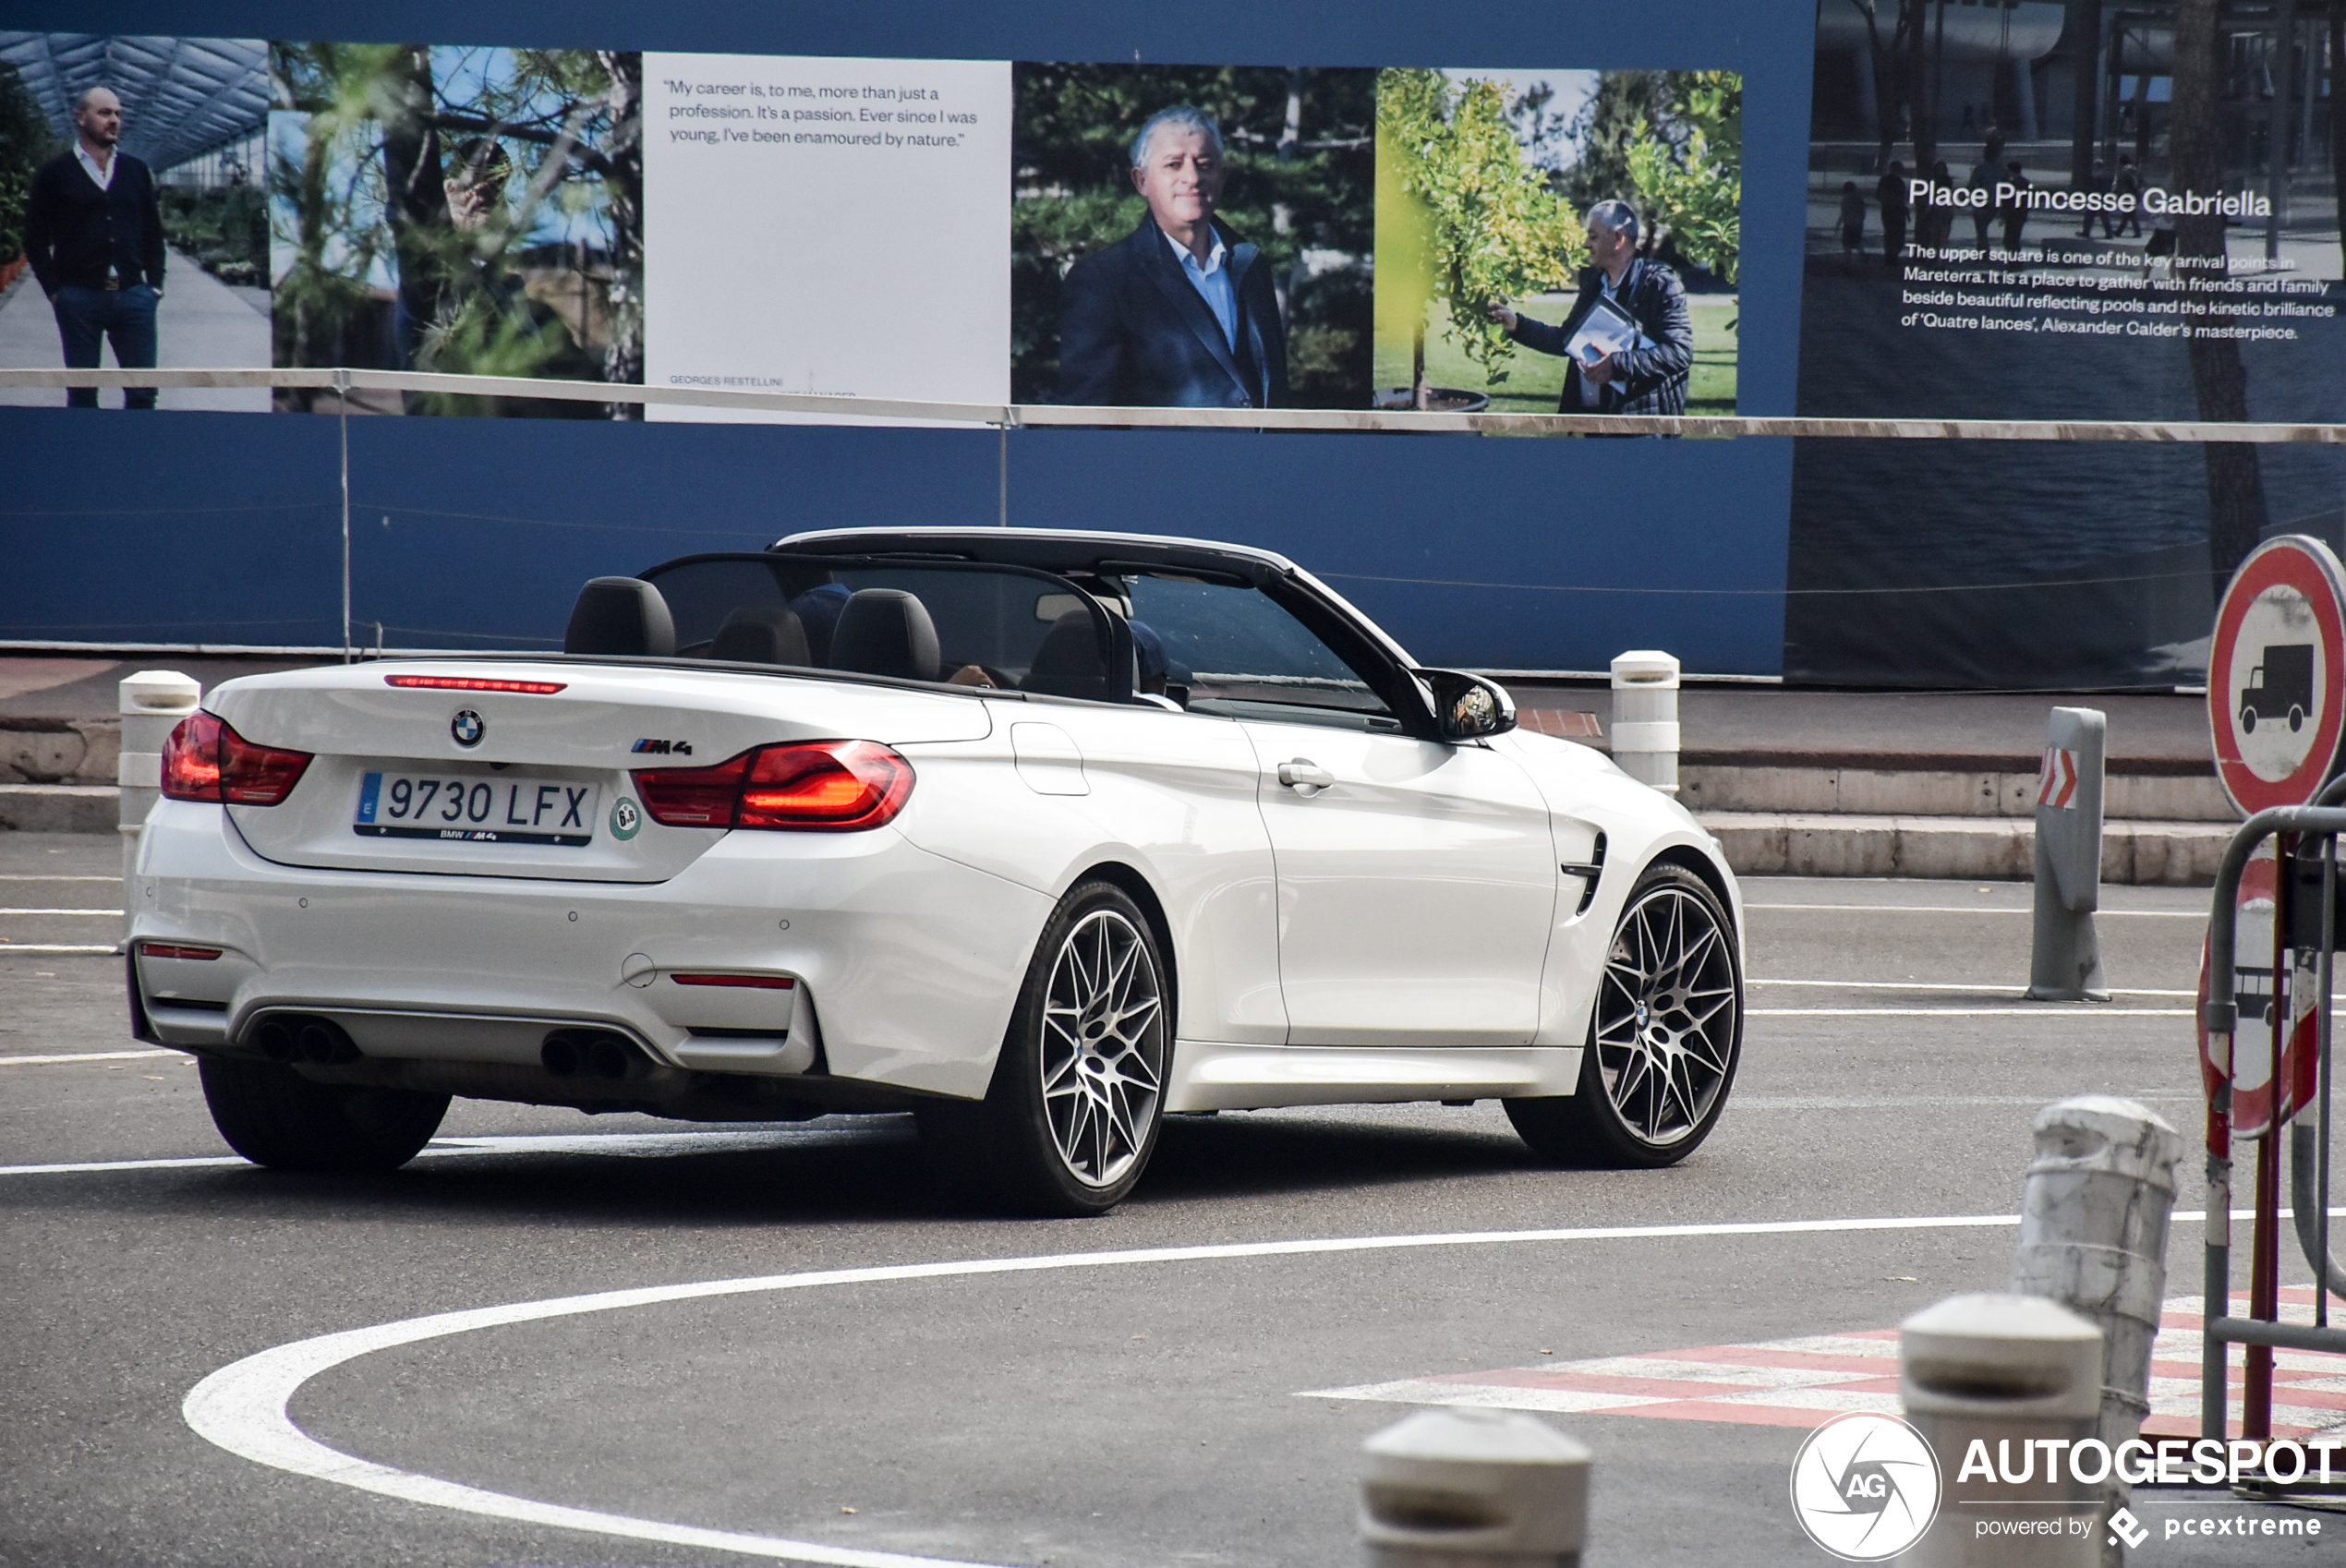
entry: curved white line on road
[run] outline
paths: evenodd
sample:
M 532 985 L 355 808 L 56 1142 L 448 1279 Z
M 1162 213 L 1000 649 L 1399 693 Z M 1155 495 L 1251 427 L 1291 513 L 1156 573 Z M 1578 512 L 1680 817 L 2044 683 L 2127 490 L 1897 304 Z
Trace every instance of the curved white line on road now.
M 208 1375 L 185 1398 L 182 1416 L 198 1434 L 224 1450 L 264 1465 L 390 1498 L 508 1521 L 835 1568 L 985 1568 L 971 1564 L 687 1526 L 537 1502 L 378 1465 L 319 1443 L 293 1423 L 288 1403 L 309 1379 L 375 1351 L 494 1327 L 671 1302 L 848 1285 L 1134 1265 L 1503 1244 L 2014 1227 L 2019 1215 L 1882 1218 L 1529 1230 L 1222 1244 L 834 1270 L 618 1290 L 437 1314 L 320 1336 L 260 1352 Z

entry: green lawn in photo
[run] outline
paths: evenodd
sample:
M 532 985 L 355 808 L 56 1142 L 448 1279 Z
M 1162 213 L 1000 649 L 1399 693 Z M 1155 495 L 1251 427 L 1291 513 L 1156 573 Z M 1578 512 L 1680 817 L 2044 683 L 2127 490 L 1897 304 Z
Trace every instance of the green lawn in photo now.
M 1493 412 L 1554 413 L 1563 387 L 1564 360 L 1518 346 L 1506 381 L 1485 388 L 1481 370 L 1462 353 L 1449 334 L 1446 307 L 1437 300 L 1430 306 L 1426 351 L 1429 381 L 1437 386 L 1490 391 Z M 1699 295 L 1688 296 L 1695 338 L 1695 358 L 1688 385 L 1687 415 L 1733 416 L 1735 412 L 1738 338 L 1734 327 L 1738 312 L 1737 296 Z M 1373 379 L 1379 388 L 1404 386 L 1410 381 L 1410 345 L 1407 341 L 1380 336 L 1375 343 Z M 1551 296 L 1522 301 L 1518 308 L 1533 319 L 1559 324 L 1570 311 L 1573 296 Z

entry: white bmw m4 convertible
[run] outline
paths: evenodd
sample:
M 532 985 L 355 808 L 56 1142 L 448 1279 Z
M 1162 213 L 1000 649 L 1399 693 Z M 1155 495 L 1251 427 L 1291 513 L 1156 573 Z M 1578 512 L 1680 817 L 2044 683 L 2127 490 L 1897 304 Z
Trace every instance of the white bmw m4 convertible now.
M 196 1054 L 214 1121 L 232 1148 L 263 1165 L 336 1171 L 396 1167 L 431 1138 L 452 1096 L 737 1122 L 908 1110 L 950 1169 L 1024 1212 L 1098 1212 L 1134 1188 L 1169 1114 L 1308 1104 L 1498 1099 L 1532 1152 L 1550 1162 L 1658 1167 L 1685 1158 L 1713 1128 L 1736 1074 L 1743 1012 L 1740 894 L 1714 840 L 1675 802 L 1628 778 L 1595 750 L 1519 730 L 1508 693 L 1477 675 L 1425 668 L 1309 573 L 1267 551 L 1180 539 L 1058 531 L 903 529 L 801 534 L 761 552 L 695 555 L 584 588 L 560 655 L 437 657 L 333 666 L 227 681 L 172 736 L 137 862 L 129 991 L 138 1037 Z

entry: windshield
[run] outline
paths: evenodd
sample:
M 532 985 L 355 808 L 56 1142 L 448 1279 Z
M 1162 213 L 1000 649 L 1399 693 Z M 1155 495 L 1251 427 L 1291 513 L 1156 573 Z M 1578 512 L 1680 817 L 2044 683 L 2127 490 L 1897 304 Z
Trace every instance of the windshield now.
M 1387 704 L 1350 664 L 1288 610 L 1254 587 L 1162 574 L 1137 574 L 1125 579 L 1143 686 L 1146 690 L 1152 676 L 1152 642 L 1160 649 L 1165 691 L 1191 710 L 1235 717 L 1344 718 L 1375 728 L 1398 728 Z

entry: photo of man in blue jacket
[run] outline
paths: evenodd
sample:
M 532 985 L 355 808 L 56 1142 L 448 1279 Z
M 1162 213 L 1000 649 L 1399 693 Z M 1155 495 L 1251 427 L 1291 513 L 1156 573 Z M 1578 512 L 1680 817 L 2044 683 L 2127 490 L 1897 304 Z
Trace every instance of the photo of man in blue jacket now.
M 1066 276 L 1060 321 L 1061 358 L 1058 402 L 1088 405 L 1268 408 L 1288 402 L 1284 335 L 1269 268 L 1257 249 L 1218 223 L 1215 215 L 1227 175 L 1222 138 L 1212 118 L 1185 103 L 1158 111 L 1143 124 L 1131 143 L 1131 177 L 1148 210 L 1131 235 L 1076 262 Z

